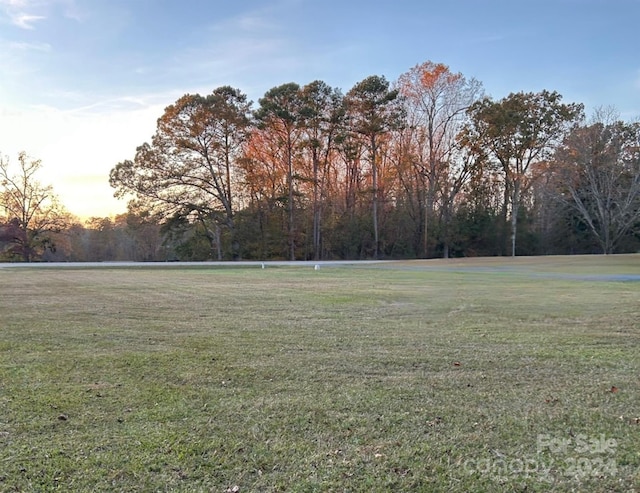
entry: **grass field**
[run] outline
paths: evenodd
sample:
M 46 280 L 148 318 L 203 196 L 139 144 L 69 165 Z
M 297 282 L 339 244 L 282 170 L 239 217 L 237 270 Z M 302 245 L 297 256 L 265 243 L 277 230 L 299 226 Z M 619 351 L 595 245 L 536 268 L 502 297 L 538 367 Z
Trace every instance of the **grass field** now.
M 0 491 L 49 491 L 322 492 L 617 491 L 640 491 L 640 283 L 614 276 L 640 275 L 640 255 L 400 262 L 348 267 L 188 268 L 0 269 Z

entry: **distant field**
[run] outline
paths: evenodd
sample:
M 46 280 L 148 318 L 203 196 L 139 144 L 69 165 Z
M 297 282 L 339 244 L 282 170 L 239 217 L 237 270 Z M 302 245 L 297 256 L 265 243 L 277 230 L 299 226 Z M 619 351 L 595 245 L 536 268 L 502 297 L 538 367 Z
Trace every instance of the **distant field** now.
M 607 256 L 500 258 L 322 265 L 315 271 L 312 264 L 251 266 L 182 265 L 84 268 L 0 268 L 0 491 L 170 491 L 201 492 L 344 491 L 358 492 L 579 491 L 640 492 L 640 255 Z

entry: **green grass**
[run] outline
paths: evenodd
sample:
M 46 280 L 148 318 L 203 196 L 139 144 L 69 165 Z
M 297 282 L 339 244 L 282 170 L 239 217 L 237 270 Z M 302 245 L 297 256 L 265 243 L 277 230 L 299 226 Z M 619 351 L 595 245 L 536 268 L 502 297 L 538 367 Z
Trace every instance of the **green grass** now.
M 0 269 L 0 491 L 352 491 L 558 491 L 640 491 L 640 283 L 568 278 L 564 275 L 640 273 L 640 255 L 628 256 L 399 262 L 361 267 L 196 268 Z M 612 439 L 615 447 L 585 450 L 585 442 Z M 566 440 L 564 448 L 546 446 L 549 440 Z

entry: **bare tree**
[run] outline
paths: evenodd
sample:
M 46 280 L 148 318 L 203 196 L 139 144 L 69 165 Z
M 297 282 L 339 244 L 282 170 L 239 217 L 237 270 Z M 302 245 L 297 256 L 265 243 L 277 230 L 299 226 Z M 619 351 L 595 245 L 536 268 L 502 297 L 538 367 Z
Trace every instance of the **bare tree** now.
M 577 212 L 597 240 L 604 254 L 613 253 L 618 243 L 629 230 L 640 221 L 640 124 L 614 121 L 610 112 L 597 111 L 594 122 L 587 126 L 576 126 L 557 151 L 555 157 L 558 197 Z
M 18 156 L 18 166 L 14 174 L 8 159 L 0 157 L 0 207 L 4 212 L 7 224 L 12 226 L 5 230 L 14 232 L 4 239 L 11 252 L 25 261 L 32 261 L 44 252 L 48 248 L 55 249 L 51 234 L 59 232 L 69 224 L 69 216 L 60 203 L 51 186 L 44 186 L 38 181 L 36 176 L 42 165 L 41 161 L 29 158 L 25 152 L 21 152 Z

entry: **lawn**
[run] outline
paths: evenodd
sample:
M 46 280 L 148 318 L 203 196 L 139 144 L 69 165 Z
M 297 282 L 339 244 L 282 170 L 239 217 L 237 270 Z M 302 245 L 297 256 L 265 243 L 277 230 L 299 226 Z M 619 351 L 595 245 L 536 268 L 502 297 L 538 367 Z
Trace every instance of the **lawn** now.
M 0 268 L 0 491 L 370 492 L 567 491 L 640 491 L 640 282 L 628 279 L 640 275 L 640 255 L 396 262 L 355 266 L 232 267 L 76 268 Z

